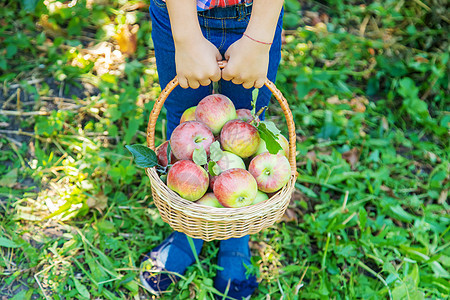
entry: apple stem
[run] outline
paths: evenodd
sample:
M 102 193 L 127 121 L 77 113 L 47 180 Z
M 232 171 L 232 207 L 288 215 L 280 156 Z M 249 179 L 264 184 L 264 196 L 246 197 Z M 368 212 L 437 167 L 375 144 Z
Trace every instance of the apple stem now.
M 204 137 L 200 137 L 202 138 L 197 138 L 195 139 L 195 143 L 198 143 L 204 140 L 206 140 L 206 138 Z
M 268 169 L 264 169 L 263 173 L 266 175 L 270 175 L 271 173 L 272 172 Z

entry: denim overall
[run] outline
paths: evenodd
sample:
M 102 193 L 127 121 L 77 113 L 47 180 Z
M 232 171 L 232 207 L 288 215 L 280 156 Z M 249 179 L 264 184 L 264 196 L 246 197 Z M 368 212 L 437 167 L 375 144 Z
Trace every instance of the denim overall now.
M 231 44 L 241 38 L 249 22 L 252 6 L 247 4 L 242 4 L 224 8 L 216 8 L 198 12 L 198 19 L 204 36 L 217 47 L 222 56 Z M 157 69 L 162 90 L 176 75 L 175 56 L 175 48 L 166 3 L 162 0 L 151 0 L 150 7 L 150 13 L 152 21 L 152 37 L 154 45 Z M 165 101 L 165 107 L 167 111 L 167 139 L 169 139 L 172 132 L 179 123 L 182 113 L 189 107 L 196 106 L 201 99 L 212 93 L 212 83 L 208 86 L 201 86 L 197 89 L 184 89 L 178 86 L 171 93 Z M 252 89 L 246 89 L 241 85 L 235 85 L 230 81 L 220 80 L 218 93 L 223 94 L 230 98 L 237 109 L 244 108 L 251 109 Z M 273 42 L 270 49 L 269 56 L 268 79 L 274 82 L 281 57 L 281 51 L 282 11 L 279 18 Z M 263 107 L 268 105 L 272 93 L 264 86 L 259 92 L 256 107 L 256 111 Z

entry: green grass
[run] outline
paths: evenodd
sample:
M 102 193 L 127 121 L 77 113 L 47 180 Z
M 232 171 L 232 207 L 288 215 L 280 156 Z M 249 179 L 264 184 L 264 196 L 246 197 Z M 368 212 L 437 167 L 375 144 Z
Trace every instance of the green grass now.
M 290 206 L 281 222 L 251 237 L 252 261 L 261 281 L 254 299 L 434 299 L 447 299 L 450 295 L 450 222 L 448 196 L 450 185 L 449 142 L 449 22 L 445 7 L 440 1 L 370 1 L 366 6 L 356 1 L 287 1 L 285 19 L 286 39 L 276 84 L 287 98 L 296 123 L 299 176 Z M 138 268 L 141 257 L 172 231 L 161 219 L 152 199 L 149 181 L 142 169 L 136 167 L 124 145 L 145 143 L 145 130 L 151 108 L 160 91 L 150 36 L 151 28 L 145 2 L 109 0 L 89 6 L 90 1 L 65 2 L 24 0 L 0 2 L 0 150 L 0 296 L 13 299 L 147 299 L 152 297 L 139 284 Z M 217 241 L 205 244 L 196 264 L 161 298 L 166 299 L 211 299 L 216 266 Z M 116 34 L 127 25 L 138 25 L 136 51 L 127 56 L 120 53 Z M 269 109 L 270 118 L 286 133 L 282 110 L 274 102 Z M 157 126 L 158 143 L 164 140 L 164 111 Z

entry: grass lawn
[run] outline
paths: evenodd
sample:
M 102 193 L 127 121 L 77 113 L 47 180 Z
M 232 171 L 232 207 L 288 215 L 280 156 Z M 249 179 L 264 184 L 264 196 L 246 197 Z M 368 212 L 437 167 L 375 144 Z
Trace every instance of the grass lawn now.
M 298 178 L 290 205 L 280 222 L 251 237 L 252 263 L 261 281 L 253 299 L 449 299 L 450 292 L 450 208 L 448 199 L 450 176 L 449 18 L 445 1 L 339 0 L 325 1 L 285 0 L 285 32 L 281 63 L 276 84 L 288 100 L 296 123 Z M 142 256 L 166 237 L 172 230 L 162 220 L 152 200 L 150 183 L 143 169 L 137 167 L 124 145 L 145 143 L 145 132 L 149 114 L 160 91 L 153 50 L 147 2 L 118 0 L 92 1 L 23 0 L 0 2 L 0 299 L 153 299 L 140 285 L 138 268 Z M 171 287 L 160 299 L 212 299 L 218 242 L 209 242 L 202 249 L 199 263 L 190 267 L 181 281 Z M 268 116 L 286 135 L 287 129 L 281 110 L 275 101 L 268 110 Z M 165 140 L 164 110 L 157 125 L 157 145 Z

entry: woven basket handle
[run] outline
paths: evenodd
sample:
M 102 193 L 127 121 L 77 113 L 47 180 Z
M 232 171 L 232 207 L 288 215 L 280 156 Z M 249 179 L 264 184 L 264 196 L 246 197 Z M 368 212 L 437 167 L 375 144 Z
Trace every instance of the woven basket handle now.
M 286 99 L 282 94 L 270 80 L 267 78 L 264 84 L 272 93 L 279 103 L 284 113 L 288 127 L 289 137 L 289 160 L 291 168 L 291 172 L 294 177 L 297 173 L 296 166 L 296 140 L 295 125 L 292 114 Z M 147 130 L 147 144 L 150 149 L 155 150 L 155 128 L 158 117 L 165 101 L 174 88 L 180 85 L 176 76 L 172 81 L 169 82 L 165 88 L 160 94 L 154 105 L 150 115 Z M 226 61 L 219 61 L 218 64 L 221 69 L 225 67 L 227 63 Z

